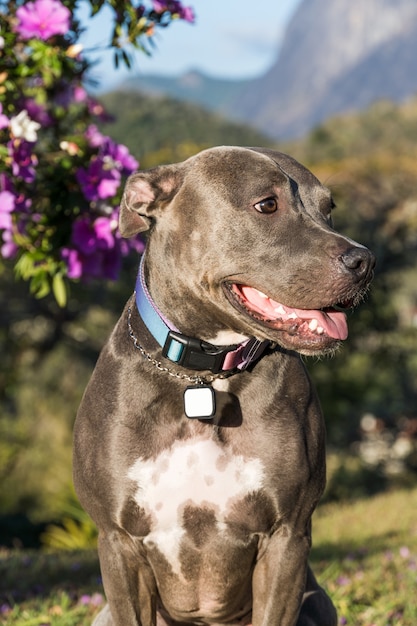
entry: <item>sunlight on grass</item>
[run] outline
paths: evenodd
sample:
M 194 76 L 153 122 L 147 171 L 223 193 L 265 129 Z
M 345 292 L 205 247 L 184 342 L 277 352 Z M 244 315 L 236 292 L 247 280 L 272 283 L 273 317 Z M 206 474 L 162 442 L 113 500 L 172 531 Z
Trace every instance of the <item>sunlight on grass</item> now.
M 314 516 L 312 563 L 321 583 L 326 587 L 338 610 L 340 625 L 363 626 L 417 626 L 417 489 L 385 494 L 351 504 L 333 504 L 320 507 Z
M 339 626 L 417 626 L 417 488 L 388 493 L 350 503 L 321 505 L 315 514 L 313 522 L 314 543 L 311 558 L 313 568 L 335 603 L 339 614 Z M 5 551 L 0 553 L 0 625 L 7 626 L 89 626 L 104 600 L 96 552 L 92 551 L 61 552 Z
M 0 552 L 0 624 L 14 626 L 88 626 L 92 623 L 94 616 L 104 603 L 97 557 L 95 551 L 83 551 L 46 553 L 34 551 L 4 551 Z

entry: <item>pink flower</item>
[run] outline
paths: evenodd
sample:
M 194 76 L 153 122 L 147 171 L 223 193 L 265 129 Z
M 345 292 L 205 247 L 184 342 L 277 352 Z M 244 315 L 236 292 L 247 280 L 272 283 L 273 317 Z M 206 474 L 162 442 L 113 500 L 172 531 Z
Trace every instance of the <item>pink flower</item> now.
M 2 244 L 0 248 L 0 253 L 3 258 L 10 258 L 16 255 L 17 247 L 14 241 L 12 231 L 13 227 L 12 216 L 13 211 L 16 209 L 16 196 L 10 191 L 4 190 L 0 192 L 0 227 L 3 231 L 1 235 L 2 239 Z
M 411 553 L 408 547 L 404 546 L 401 546 L 399 550 L 400 556 L 405 559 L 409 558 L 411 554 Z
M 100 147 L 105 143 L 108 138 L 101 133 L 98 129 L 96 125 L 90 124 L 85 133 L 85 136 L 90 146 L 95 148 Z
M 18 251 L 18 247 L 14 241 L 13 234 L 9 231 L 3 231 L 3 244 L 0 249 L 1 256 L 6 259 L 12 258 L 16 255 Z
M 85 594 L 80 597 L 79 602 L 80 605 L 90 605 L 96 607 L 101 606 L 104 602 L 104 598 L 102 594 L 98 593 L 95 593 L 92 595 Z
M 15 208 L 15 196 L 9 191 L 5 190 L 0 192 L 0 229 L 11 230 L 12 226 L 12 221 L 11 214 Z
M 16 27 L 16 30 L 23 39 L 37 38 L 45 40 L 54 35 L 61 34 L 66 34 L 69 29 L 71 13 L 59 0 L 35 0 L 35 2 L 29 2 L 22 6 L 15 12 L 19 22 Z

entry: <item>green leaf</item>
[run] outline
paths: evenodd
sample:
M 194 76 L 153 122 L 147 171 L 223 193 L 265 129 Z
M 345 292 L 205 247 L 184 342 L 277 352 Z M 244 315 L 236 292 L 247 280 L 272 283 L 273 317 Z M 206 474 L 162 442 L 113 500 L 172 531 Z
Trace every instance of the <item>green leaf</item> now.
M 46 297 L 50 292 L 50 286 L 47 274 L 43 271 L 34 276 L 30 283 L 30 291 L 34 294 L 36 298 L 40 299 Z
M 67 291 L 65 281 L 62 274 L 54 274 L 52 281 L 52 289 L 56 300 L 58 304 L 61 308 L 65 307 L 67 300 Z
M 27 280 L 33 275 L 34 263 L 33 259 L 29 253 L 24 253 L 18 260 L 15 265 L 15 271 L 17 276 L 23 278 L 21 279 Z

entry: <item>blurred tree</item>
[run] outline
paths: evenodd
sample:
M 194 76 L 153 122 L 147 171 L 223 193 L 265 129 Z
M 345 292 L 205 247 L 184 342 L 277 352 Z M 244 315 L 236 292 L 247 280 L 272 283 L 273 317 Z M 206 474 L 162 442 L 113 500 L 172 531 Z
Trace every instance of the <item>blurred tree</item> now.
M 417 328 L 416 320 L 417 302 L 417 268 L 416 263 L 417 241 L 417 153 L 415 141 L 417 116 L 416 102 L 402 107 L 382 103 L 355 117 L 332 121 L 315 131 L 295 148 L 297 155 L 304 150 L 309 155 L 310 165 L 318 177 L 332 189 L 336 204 L 334 219 L 337 228 L 373 250 L 377 258 L 376 272 L 369 299 L 352 314 L 350 321 L 350 338 L 336 356 L 332 366 L 324 362 L 311 364 L 311 373 L 317 384 L 328 423 L 330 441 L 343 446 L 359 436 L 361 416 L 369 412 L 383 419 L 387 425 L 398 429 L 404 417 L 417 417 Z M 410 118 L 414 121 L 411 133 Z

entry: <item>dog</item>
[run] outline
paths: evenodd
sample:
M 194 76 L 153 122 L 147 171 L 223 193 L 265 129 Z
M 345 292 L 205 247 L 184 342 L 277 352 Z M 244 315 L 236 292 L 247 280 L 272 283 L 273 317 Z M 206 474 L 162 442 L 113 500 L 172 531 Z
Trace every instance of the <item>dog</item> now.
M 325 430 L 319 402 L 300 356 L 332 353 L 348 335 L 345 311 L 360 303 L 373 276 L 374 258 L 370 250 L 333 230 L 331 219 L 332 196 L 313 174 L 291 157 L 271 149 L 222 146 L 205 150 L 181 163 L 136 172 L 127 181 L 120 209 L 119 229 L 126 238 L 148 229 L 147 243 L 136 282 L 136 288 L 98 360 L 77 415 L 74 438 L 74 482 L 80 501 L 99 528 L 98 550 L 107 604 L 94 621 L 94 626 L 180 626 L 184 625 L 271 626 L 337 626 L 337 615 L 332 603 L 307 565 L 311 543 L 311 517 L 325 487 Z

